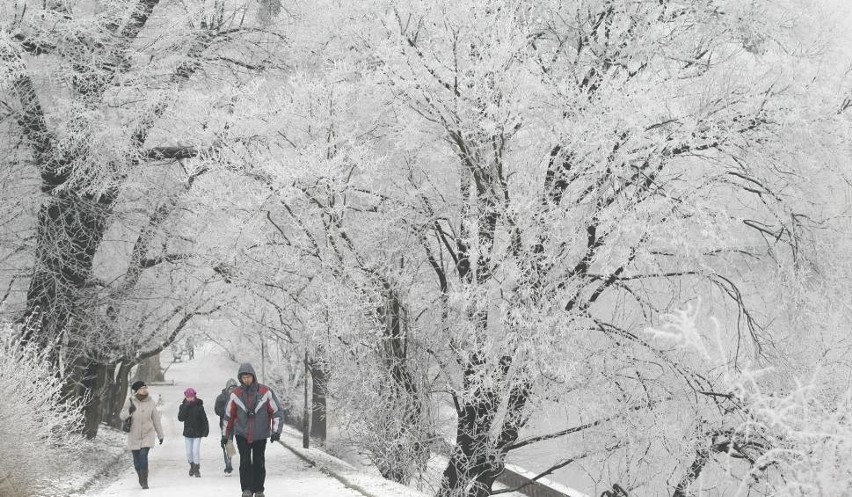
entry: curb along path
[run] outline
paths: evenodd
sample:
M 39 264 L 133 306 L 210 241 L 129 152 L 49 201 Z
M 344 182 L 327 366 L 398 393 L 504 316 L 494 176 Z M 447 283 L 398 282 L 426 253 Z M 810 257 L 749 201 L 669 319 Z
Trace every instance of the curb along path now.
M 353 491 L 364 497 L 432 497 L 408 487 L 379 477 L 367 474 L 355 468 L 346 462 L 317 449 L 305 449 L 301 446 L 302 434 L 288 426 L 284 426 L 281 439 L 281 444 L 307 464 L 321 472 L 337 480 L 348 489 Z

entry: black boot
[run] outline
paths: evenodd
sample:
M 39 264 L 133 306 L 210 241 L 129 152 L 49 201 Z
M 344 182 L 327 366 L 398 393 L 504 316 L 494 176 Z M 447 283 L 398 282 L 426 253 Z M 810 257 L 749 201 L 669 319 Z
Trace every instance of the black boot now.
M 147 489 L 149 488 L 148 483 L 148 470 L 144 470 L 140 472 L 140 483 L 143 489 Z
M 189 463 L 190 467 L 188 474 L 188 476 L 192 477 L 195 473 L 195 464 L 193 463 Z
M 141 470 L 136 470 L 139 484 L 143 487 L 141 488 L 145 488 L 143 482 L 143 474 Z
M 195 477 L 201 477 L 200 470 L 200 462 L 199 464 L 195 464 Z

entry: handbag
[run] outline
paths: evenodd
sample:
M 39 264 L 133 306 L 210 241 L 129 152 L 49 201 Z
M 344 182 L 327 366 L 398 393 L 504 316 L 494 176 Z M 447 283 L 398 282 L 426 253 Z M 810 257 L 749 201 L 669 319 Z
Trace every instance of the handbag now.
M 237 451 L 232 440 L 228 440 L 225 446 L 225 450 L 228 457 L 232 457 L 235 455 Z

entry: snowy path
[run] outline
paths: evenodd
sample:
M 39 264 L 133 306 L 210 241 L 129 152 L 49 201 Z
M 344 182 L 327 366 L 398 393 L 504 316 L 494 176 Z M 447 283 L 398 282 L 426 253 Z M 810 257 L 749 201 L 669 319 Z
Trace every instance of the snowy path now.
M 200 351 L 192 361 L 174 364 L 166 373 L 167 379 L 174 380 L 175 385 L 151 385 L 151 394 L 162 399 L 161 411 L 165 436 L 164 444 L 153 449 L 149 455 L 150 473 L 148 490 L 142 490 L 138 484 L 129 453 L 125 470 L 116 482 L 85 495 L 92 497 L 123 496 L 166 497 L 238 497 L 241 493 L 236 467 L 232 477 L 223 476 L 224 463 L 219 443 L 218 419 L 213 411 L 214 402 L 228 378 L 236 374 L 237 366 L 213 352 Z M 327 497 L 364 497 L 361 493 L 346 487 L 340 482 L 312 467 L 280 444 L 269 444 L 266 453 L 267 478 L 265 494 L 270 497 L 320 496 Z M 197 390 L 204 403 L 211 427 L 210 436 L 202 440 L 201 478 L 189 477 L 182 434 L 182 423 L 177 421 L 178 406 L 183 397 L 182 391 L 190 386 Z M 238 456 L 234 458 L 235 467 L 239 460 Z

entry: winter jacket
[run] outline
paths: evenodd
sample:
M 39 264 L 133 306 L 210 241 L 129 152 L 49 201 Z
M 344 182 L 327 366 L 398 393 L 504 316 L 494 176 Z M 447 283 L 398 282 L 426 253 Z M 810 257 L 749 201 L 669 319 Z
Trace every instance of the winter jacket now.
M 208 436 L 209 432 L 209 426 L 207 416 L 203 406 L 203 401 L 199 397 L 193 402 L 188 402 L 185 398 L 179 407 L 178 420 L 184 423 L 183 436 L 190 438 L 199 438 Z
M 272 391 L 264 385 L 257 383 L 255 371 L 249 363 L 243 363 L 239 369 L 238 378 L 245 373 L 252 375 L 256 380 L 249 386 L 241 384 L 232 392 L 226 405 L 222 429 L 222 434 L 229 439 L 233 434 L 243 437 L 250 443 L 254 441 L 269 438 L 272 433 L 280 434 L 282 429 L 283 411 L 280 403 Z
M 141 400 L 134 396 L 127 399 L 123 406 L 119 416 L 122 421 L 129 417 L 132 418 L 130 431 L 127 436 L 127 442 L 128 450 L 139 450 L 144 447 L 153 447 L 157 438 L 161 439 L 164 437 L 161 423 L 160 414 L 152 397 L 149 394 L 145 399 Z M 132 415 L 129 412 L 131 402 L 135 406 L 135 410 Z

